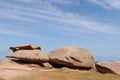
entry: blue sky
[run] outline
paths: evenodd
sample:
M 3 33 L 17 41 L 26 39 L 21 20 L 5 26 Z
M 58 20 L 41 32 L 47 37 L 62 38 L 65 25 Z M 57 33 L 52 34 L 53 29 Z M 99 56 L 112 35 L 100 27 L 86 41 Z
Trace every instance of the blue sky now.
M 113 61 L 120 60 L 120 26 L 120 1 L 118 0 L 0 0 L 0 59 L 5 59 L 5 55 L 11 52 L 9 49 L 10 46 L 20 44 L 24 44 L 26 43 L 36 45 L 40 45 L 45 52 L 48 53 L 52 50 L 53 50 L 59 47 L 66 46 L 78 46 L 84 48 L 85 48 L 91 51 L 95 59 L 95 61 L 102 61 L 106 60 Z

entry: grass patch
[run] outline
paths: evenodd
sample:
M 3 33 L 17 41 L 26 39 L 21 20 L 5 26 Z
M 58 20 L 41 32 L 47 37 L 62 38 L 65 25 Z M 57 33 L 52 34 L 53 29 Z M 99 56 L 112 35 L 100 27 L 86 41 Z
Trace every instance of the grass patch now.
M 43 71 L 39 72 L 31 72 L 30 75 L 26 76 L 20 76 L 13 79 L 14 80 L 120 80 L 120 76 L 119 75 L 109 74 L 102 74 L 98 72 L 92 71 L 82 71 L 78 70 L 66 69 L 67 70 L 57 69 L 59 70 L 48 72 L 41 72 Z

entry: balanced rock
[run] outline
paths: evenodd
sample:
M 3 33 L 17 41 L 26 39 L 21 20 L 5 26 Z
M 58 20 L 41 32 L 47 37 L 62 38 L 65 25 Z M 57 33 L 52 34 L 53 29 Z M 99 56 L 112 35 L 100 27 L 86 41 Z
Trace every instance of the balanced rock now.
M 10 49 L 14 52 L 20 50 L 34 50 L 38 49 L 41 50 L 40 46 L 33 46 L 29 44 L 21 44 L 23 45 L 11 46 Z
M 48 55 L 44 52 L 40 50 L 21 50 L 17 51 L 13 53 L 7 55 L 6 57 L 9 58 L 14 58 L 22 61 L 31 62 L 39 63 L 42 62 L 48 62 L 49 60 Z
M 105 62 L 100 62 L 96 63 L 96 67 L 97 71 L 104 73 L 111 73 L 120 75 L 120 61 L 116 62 L 118 61 L 114 62 L 110 62 L 104 61 Z
M 59 48 L 50 52 L 49 56 L 49 60 L 50 64 L 51 64 L 56 67 L 60 67 L 58 66 L 65 67 L 73 68 L 86 69 L 91 69 L 95 68 L 94 61 L 93 57 L 89 51 L 85 49 L 77 47 L 61 47 L 63 48 Z

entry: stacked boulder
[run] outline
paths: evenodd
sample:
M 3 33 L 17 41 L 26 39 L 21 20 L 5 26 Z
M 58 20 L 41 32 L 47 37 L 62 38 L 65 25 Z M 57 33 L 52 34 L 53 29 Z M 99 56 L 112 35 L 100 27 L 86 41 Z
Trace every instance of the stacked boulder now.
M 25 44 L 23 45 L 13 46 L 9 48 L 14 52 L 12 53 L 7 55 L 6 57 L 9 58 L 13 58 L 17 60 L 26 62 L 33 63 L 41 64 L 46 67 L 49 67 L 47 66 L 49 65 L 46 66 L 46 63 L 47 65 L 49 61 L 48 55 L 44 52 L 41 50 L 40 46 L 33 46 L 29 44 Z
M 40 46 L 32 46 L 29 44 L 25 44 L 23 45 L 13 46 L 9 48 L 14 52 L 6 56 L 8 58 L 14 58 L 22 61 L 31 62 L 37 63 L 42 62 L 48 62 L 49 60 L 49 59 L 46 53 L 42 51 L 41 50 Z
M 8 63 L 11 62 L 15 64 L 15 65 L 19 65 L 21 61 L 25 64 L 30 63 L 35 64 L 39 64 L 45 67 L 46 68 L 56 68 L 60 67 L 58 68 L 66 67 L 75 69 L 79 69 L 83 70 L 84 69 L 86 70 L 95 69 L 94 59 L 93 58 L 92 54 L 88 50 L 78 47 L 69 46 L 67 47 L 62 47 L 55 50 L 51 51 L 49 55 L 48 55 L 43 51 L 42 51 L 40 46 L 33 46 L 29 44 L 25 44 L 23 45 L 19 45 L 10 47 L 10 49 L 14 52 L 12 53 L 7 55 L 6 57 L 8 58 L 12 58 L 12 60 L 10 61 L 8 61 L 1 63 L 5 65 L 7 63 L 8 65 L 12 65 Z

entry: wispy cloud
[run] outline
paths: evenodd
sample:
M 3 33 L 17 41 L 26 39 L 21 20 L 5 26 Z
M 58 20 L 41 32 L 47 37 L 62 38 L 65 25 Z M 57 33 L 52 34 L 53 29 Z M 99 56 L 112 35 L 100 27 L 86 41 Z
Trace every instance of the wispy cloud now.
M 11 29 L 11 27 L 6 27 L 5 25 L 1 25 L 0 34 L 10 35 L 15 36 L 22 36 L 27 37 L 25 36 L 30 37 L 35 35 L 33 34 L 32 34 L 24 30 L 18 29 L 20 28 L 15 27 L 15 29 Z M 10 25 L 9 24 L 9 26 L 10 26 Z
M 12 30 L 1 29 L 0 32 L 0 34 L 10 35 L 17 36 L 28 36 L 28 35 L 21 32 L 19 32 Z M 29 33 L 29 35 L 30 35 L 30 34 Z
M 39 2 L 39 0 L 17 0 L 15 1 L 24 2 Z
M 75 3 L 79 3 L 79 0 L 45 0 L 45 2 L 46 2 L 46 1 L 51 3 L 64 4 L 62 5 L 66 4 L 64 5 L 68 4 L 72 4 L 74 2 Z M 44 1 L 44 0 L 18 0 L 16 1 L 25 2 L 39 2 Z
M 74 4 L 72 3 L 76 4 L 77 3 L 78 5 L 79 1 L 80 0 L 48 0 L 49 2 L 54 3 L 66 5 L 66 4 L 70 5 L 68 4 Z
M 26 18 L 23 16 L 22 16 L 15 14 L 3 13 L 1 11 L 0 15 L 1 17 L 14 19 L 17 20 L 29 22 L 38 22 L 38 20 L 30 19 L 31 18 Z
M 91 2 L 99 5 L 105 8 L 113 8 L 120 9 L 120 0 L 88 0 Z
M 30 31 L 29 27 L 22 26 L 10 25 L 4 24 L 2 25 L 1 23 L 0 28 L 0 34 L 2 34 L 12 36 L 17 36 L 31 38 L 43 40 L 41 39 L 45 40 L 49 40 L 47 39 L 51 40 L 52 39 L 48 36 L 47 36 L 40 34 L 33 33 L 35 32 L 31 30 Z
M 92 21 L 91 19 L 87 19 L 80 15 L 81 14 L 70 12 L 66 12 L 62 11 L 56 7 L 52 5 L 49 1 L 33 0 L 14 0 L 16 1 L 20 1 L 24 3 L 25 1 L 25 7 L 20 4 L 13 3 L 9 3 L 1 2 L 0 5 L 2 7 L 4 7 L 4 9 L 0 8 L 1 11 L 0 14 L 3 17 L 17 20 L 30 22 L 31 20 L 34 24 L 34 22 L 37 22 L 44 19 L 49 21 L 50 22 L 54 22 L 56 25 L 57 23 L 61 24 L 59 29 L 60 31 L 67 32 L 71 33 L 73 31 L 78 33 L 83 32 L 87 33 L 90 32 L 98 32 L 110 34 L 119 34 L 119 30 L 114 28 L 108 24 L 104 24 L 100 22 Z M 0 32 L 6 34 L 4 33 L 9 34 L 14 34 L 14 33 L 7 31 L 4 32 L 0 31 Z M 20 35 L 20 33 L 16 33 L 16 35 Z M 56 29 L 55 27 L 58 27 L 54 25 L 54 29 Z M 56 1 L 60 1 L 58 0 L 53 0 Z M 96 1 L 97 2 L 98 0 L 93 0 Z M 21 35 L 25 35 L 23 34 L 21 33 Z M 67 1 L 69 0 L 65 0 Z M 90 0 L 92 1 L 94 1 L 92 0 Z

